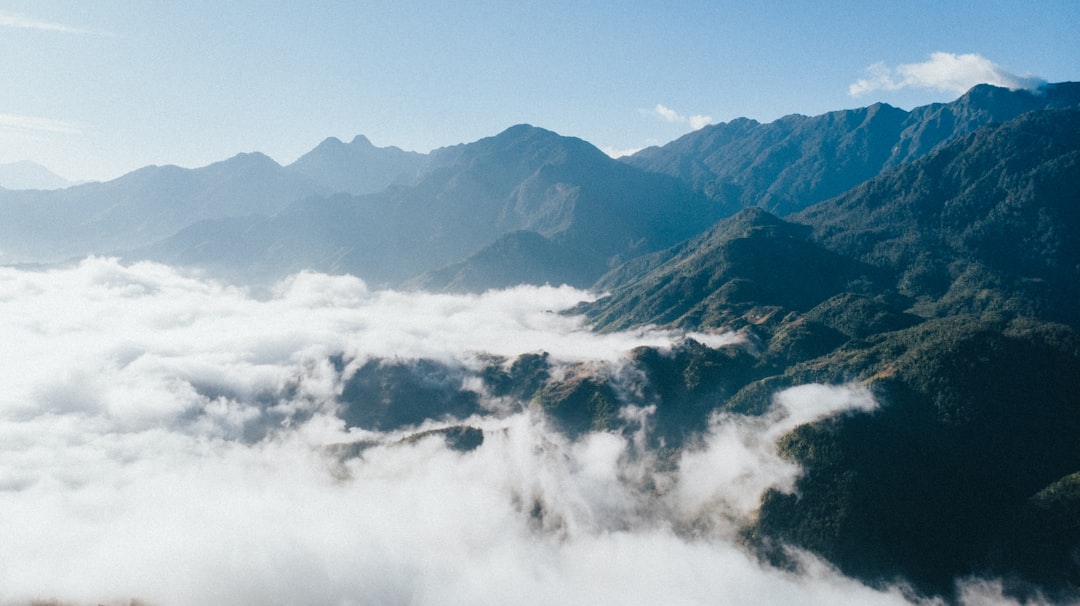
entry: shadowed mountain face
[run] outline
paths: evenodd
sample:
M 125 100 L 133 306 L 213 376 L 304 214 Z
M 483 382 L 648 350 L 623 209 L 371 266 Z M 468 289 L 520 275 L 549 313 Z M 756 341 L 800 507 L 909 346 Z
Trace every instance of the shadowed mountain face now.
M 909 112 L 880 103 L 861 109 L 838 111 L 812 117 L 792 115 L 767 124 L 745 119 L 708 126 L 661 147 L 649 148 L 623 160 L 637 167 L 675 176 L 731 209 L 755 205 L 782 216 L 840 194 L 879 173 L 922 157 L 947 142 L 989 123 L 1007 121 L 1031 110 L 1080 107 L 1080 83 L 1050 84 L 1035 92 L 1021 90 L 1013 91 L 989 85 L 979 85 L 954 102 L 920 107 Z
M 757 208 L 750 208 L 718 223 L 703 234 L 690 241 L 656 255 L 654 259 L 667 258 L 645 275 L 628 274 L 621 269 L 606 277 L 604 283 L 616 283 L 632 275 L 630 282 L 612 292 L 611 296 L 592 305 L 592 316 L 602 327 L 617 328 L 652 323 L 699 327 L 729 326 L 739 317 L 754 318 L 772 315 L 778 309 L 805 311 L 829 297 L 844 291 L 849 285 L 874 279 L 876 269 L 831 252 L 808 240 L 809 229 L 779 219 Z

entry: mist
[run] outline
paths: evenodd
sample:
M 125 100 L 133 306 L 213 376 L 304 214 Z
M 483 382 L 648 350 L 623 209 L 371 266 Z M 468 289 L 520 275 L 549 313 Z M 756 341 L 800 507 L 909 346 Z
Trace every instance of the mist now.
M 412 430 L 385 431 L 345 426 L 336 400 L 351 371 L 370 358 L 429 359 L 469 367 L 482 355 L 511 357 L 542 350 L 558 361 L 620 365 L 634 346 L 671 347 L 687 335 L 655 328 L 601 335 L 590 333 L 583 318 L 558 313 L 593 295 L 573 288 L 524 287 L 469 296 L 373 291 L 355 277 L 301 273 L 279 283 L 267 297 L 160 265 L 91 257 L 73 267 L 35 272 L 0 267 L 0 326 L 7 342 L 0 352 L 0 604 L 27 604 L 39 599 L 74 604 L 598 604 L 907 604 L 915 599 L 899 585 L 873 589 L 845 577 L 812 555 L 794 552 L 795 570 L 772 569 L 741 547 L 737 530 L 752 517 L 765 489 L 792 490 L 800 470 L 776 451 L 776 440 L 797 425 L 833 415 L 867 413 L 878 405 L 860 386 L 803 385 L 777 394 L 772 410 L 762 416 L 715 415 L 703 436 L 680 455 L 673 469 L 660 470 L 644 441 L 650 409 L 629 401 L 623 413 L 636 432 L 593 432 L 571 441 L 534 409 L 491 405 L 491 413 L 458 420 L 483 430 L 483 444 L 467 453 L 452 449 L 438 434 L 403 441 Z M 963 594 L 973 602 L 1001 601 L 1000 587 L 980 582 Z M 693 335 L 713 347 L 738 342 L 737 336 Z M 253 439 L 245 428 L 269 420 L 273 428 Z M 339 445 L 363 444 L 346 455 Z

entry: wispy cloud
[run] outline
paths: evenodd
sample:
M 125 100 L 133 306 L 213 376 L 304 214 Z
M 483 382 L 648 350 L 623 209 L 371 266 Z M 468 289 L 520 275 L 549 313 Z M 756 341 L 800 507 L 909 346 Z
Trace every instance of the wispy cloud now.
M 12 130 L 25 132 L 38 133 L 73 134 L 78 135 L 84 133 L 85 129 L 81 126 L 71 122 L 44 117 L 0 113 L 0 130 Z
M 692 129 L 697 130 L 711 123 L 712 119 L 710 116 L 704 115 L 683 116 L 676 111 L 662 104 L 658 104 L 650 110 L 642 110 L 642 113 L 648 114 L 670 123 L 688 124 Z
M 11 13 L 4 11 L 0 11 L 0 27 L 5 27 L 21 29 L 26 29 L 75 34 L 85 34 L 92 33 L 90 30 L 74 27 L 59 23 L 45 21 L 22 15 Z
M 908 88 L 924 88 L 938 91 L 962 93 L 976 85 L 985 83 L 1014 89 L 1034 89 L 1046 82 L 1042 79 L 1030 75 L 1020 76 L 1012 73 L 981 55 L 973 53 L 961 54 L 934 52 L 926 62 L 899 65 L 893 68 L 882 62 L 875 63 L 866 68 L 867 76 L 858 80 L 849 86 L 849 95 L 858 96 L 880 90 L 893 91 Z

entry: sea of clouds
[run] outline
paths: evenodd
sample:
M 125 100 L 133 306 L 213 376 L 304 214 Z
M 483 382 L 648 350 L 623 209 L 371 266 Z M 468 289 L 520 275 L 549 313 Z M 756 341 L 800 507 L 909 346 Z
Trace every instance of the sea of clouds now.
M 558 313 L 591 296 L 570 288 L 526 287 L 467 296 L 372 291 L 356 278 L 303 273 L 285 280 L 266 296 L 157 265 L 91 257 L 73 267 L 41 271 L 0 268 L 0 563 L 0 604 L 486 604 L 905 604 L 914 599 L 899 587 L 868 588 L 804 553 L 798 571 L 771 569 L 739 546 L 736 530 L 752 516 L 765 489 L 791 490 L 799 469 L 777 455 L 775 441 L 796 425 L 829 415 L 875 408 L 871 394 L 859 387 L 806 385 L 779 393 L 772 411 L 762 417 L 716 416 L 699 445 L 682 453 L 674 470 L 658 472 L 639 434 L 592 433 L 572 442 L 524 407 L 466 420 L 484 431 L 483 445 L 466 453 L 449 449 L 441 437 L 402 441 L 403 434 L 345 427 L 335 400 L 352 367 L 368 358 L 426 359 L 468 365 L 481 353 L 508 357 L 545 350 L 554 360 L 616 364 L 636 345 L 669 347 L 684 336 L 661 329 L 594 335 L 580 318 Z M 1000 586 L 972 582 L 963 589 L 970 604 L 1000 598 Z M 253 437 L 244 428 L 272 418 L 273 429 Z M 734 342 L 731 335 L 694 335 L 715 346 Z M 342 456 L 339 444 L 364 443 L 357 456 Z M 626 415 L 648 416 L 644 406 L 627 408 Z M 337 354 L 350 361 L 343 369 L 330 361 Z

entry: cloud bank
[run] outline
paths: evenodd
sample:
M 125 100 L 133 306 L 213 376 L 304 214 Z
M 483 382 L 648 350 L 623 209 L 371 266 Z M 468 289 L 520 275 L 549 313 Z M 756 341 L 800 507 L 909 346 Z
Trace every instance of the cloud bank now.
M 643 113 L 653 116 L 669 123 L 684 124 L 689 125 L 693 130 L 697 130 L 712 123 L 712 117 L 705 115 L 700 115 L 684 116 L 672 109 L 658 103 L 652 110 L 642 110 Z
M 400 434 L 344 427 L 335 400 L 346 377 L 327 356 L 433 358 L 467 364 L 478 351 L 510 356 L 542 348 L 558 359 L 617 363 L 632 346 L 671 344 L 679 335 L 653 330 L 599 336 L 588 332 L 580 319 L 556 314 L 589 295 L 569 288 L 520 288 L 469 297 L 372 291 L 356 278 L 305 273 L 281 282 L 271 296 L 256 300 L 246 291 L 151 264 L 122 265 L 111 259 L 89 259 L 72 268 L 36 273 L 0 267 L 0 385 L 0 603 L 143 604 L 716 604 L 721 603 L 906 604 L 900 589 L 869 589 L 803 553 L 799 572 L 771 569 L 743 551 L 732 538 L 767 488 L 789 489 L 799 470 L 776 454 L 775 439 L 797 424 L 848 410 L 871 410 L 875 402 L 863 388 L 806 386 L 783 392 L 764 417 L 717 416 L 698 447 L 685 451 L 674 470 L 657 472 L 635 436 L 596 432 L 572 442 L 528 410 L 467 420 L 484 431 L 483 445 L 466 453 L 450 450 L 438 436 L 402 443 Z M 283 419 L 276 430 L 254 440 L 244 438 L 243 426 L 272 413 Z M 365 443 L 359 454 L 344 456 L 335 444 Z
M 959 54 L 943 52 L 934 52 L 927 61 L 890 67 L 882 62 L 873 64 L 867 68 L 867 77 L 858 80 L 849 86 L 849 94 L 856 97 L 880 90 L 893 91 L 909 88 L 923 88 L 943 92 L 962 93 L 979 84 L 990 84 L 1011 89 L 1036 89 L 1046 81 L 1033 76 L 1017 76 L 977 53 Z

